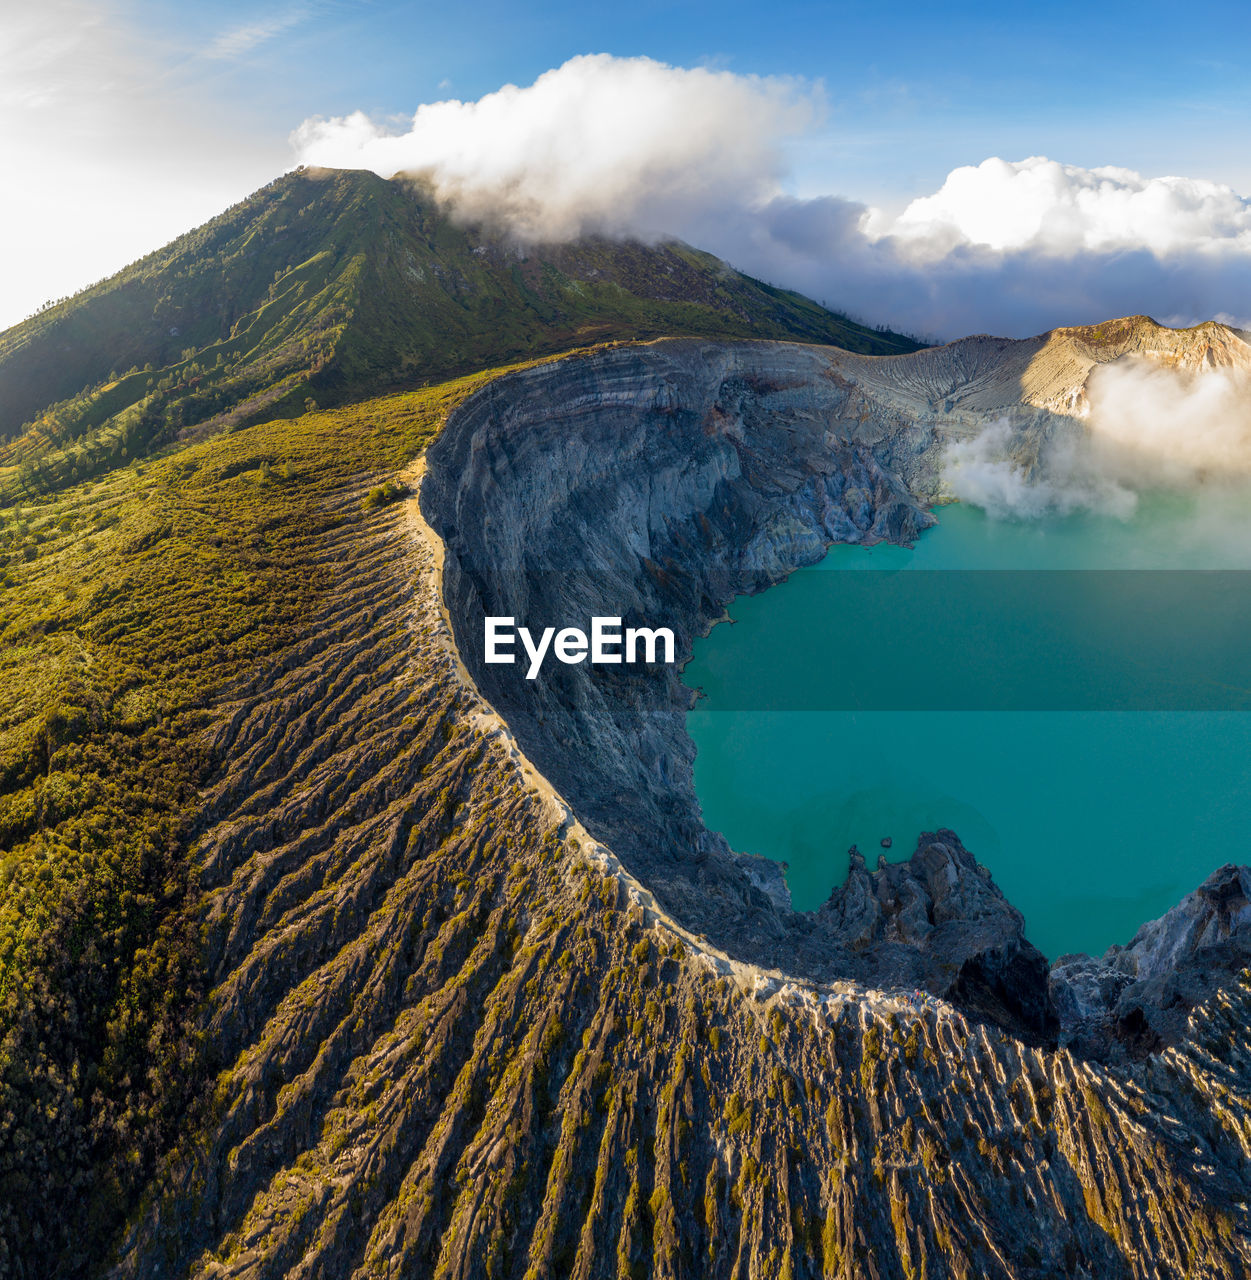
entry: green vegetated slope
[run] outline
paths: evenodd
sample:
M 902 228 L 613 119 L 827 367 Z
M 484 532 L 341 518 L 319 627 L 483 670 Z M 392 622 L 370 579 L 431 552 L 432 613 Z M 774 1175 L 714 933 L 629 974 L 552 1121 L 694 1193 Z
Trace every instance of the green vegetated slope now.
M 364 171 L 303 171 L 284 176 L 212 221 L 85 292 L 41 312 L 0 335 L 0 496 L 24 497 L 128 460 L 187 431 L 300 413 L 310 398 L 325 405 L 383 388 L 434 380 L 595 341 L 677 334 L 790 338 L 882 354 L 915 349 L 906 337 L 865 328 L 802 297 L 745 277 L 710 255 L 674 242 L 655 246 L 598 239 L 522 252 L 492 233 L 463 229 L 446 218 L 428 192 L 405 180 L 386 181 Z
M 957 1014 L 856 996 L 818 1008 L 766 987 L 749 994 L 655 920 L 563 830 L 452 666 L 431 582 L 432 552 L 415 537 L 401 473 L 436 434 L 448 411 L 512 360 L 660 332 L 791 338 L 883 352 L 911 347 L 741 276 L 694 249 L 591 242 L 519 256 L 496 240 L 455 228 L 406 185 L 341 173 L 291 175 L 128 271 L 0 336 L 0 1278 L 126 1276 L 748 1276 L 1240 1274 L 1250 1261 L 1241 1155 L 1251 1104 L 1220 1064 L 1245 1058 L 1251 990 L 1242 985 L 1196 1016 L 1196 1036 L 1131 1088 L 1117 1072 L 1026 1046 Z
M 212 708 L 291 648 L 336 585 L 326 539 L 342 529 L 349 551 L 359 526 L 399 491 L 382 484 L 430 438 L 450 406 L 494 375 L 488 373 L 351 407 L 260 424 L 175 450 L 0 513 L 0 716 L 0 1275 L 78 1274 L 103 1258 L 135 1195 L 173 1134 L 186 1129 L 211 1063 L 192 1019 L 205 991 L 197 885 L 187 859 L 188 842 L 205 819 L 202 790 L 222 761 L 204 732 Z
M 173 1134 L 186 1130 L 213 1061 L 197 1012 L 206 997 L 202 897 L 187 851 L 209 818 L 203 795 L 222 767 L 222 747 L 207 730 L 224 699 L 293 649 L 340 589 L 338 555 L 351 560 L 359 530 L 385 513 L 399 465 L 419 452 L 448 409 L 505 363 L 596 342 L 675 333 L 792 338 L 884 352 L 911 348 L 909 340 L 864 329 L 796 295 L 765 286 L 686 246 L 592 241 L 522 254 L 496 237 L 456 227 L 414 186 L 361 172 L 295 173 L 280 179 L 223 215 L 110 279 L 0 334 L 0 1274 L 79 1274 L 98 1264 Z M 376 399 L 380 387 L 420 388 Z

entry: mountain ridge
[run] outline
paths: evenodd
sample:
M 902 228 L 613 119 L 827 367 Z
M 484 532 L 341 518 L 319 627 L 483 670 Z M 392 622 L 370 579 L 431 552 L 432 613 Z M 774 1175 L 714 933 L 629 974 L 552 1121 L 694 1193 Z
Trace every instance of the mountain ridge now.
M 310 400 L 331 404 L 602 341 L 670 335 L 790 338 L 876 352 L 915 350 L 912 339 L 867 329 L 796 294 L 752 280 L 710 255 L 675 241 L 652 245 L 599 238 L 522 250 L 494 231 L 456 226 L 442 213 L 430 192 L 408 179 L 384 180 L 367 171 L 296 171 L 280 178 L 220 215 L 111 277 L 0 334 L 0 461 L 21 476 L 20 492 L 29 493 L 133 458 L 188 431 L 304 412 Z

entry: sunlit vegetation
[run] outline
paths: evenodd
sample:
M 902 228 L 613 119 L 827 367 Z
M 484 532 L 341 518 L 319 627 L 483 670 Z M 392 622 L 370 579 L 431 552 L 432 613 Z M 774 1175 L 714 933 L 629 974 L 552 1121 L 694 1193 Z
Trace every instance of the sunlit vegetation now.
M 367 509 L 371 509 L 388 504 L 406 495 L 408 491 L 405 485 L 392 481 L 388 481 L 383 484 L 369 490 L 364 499 L 362 505 Z
M 177 439 L 359 398 L 366 392 L 437 380 L 598 341 L 682 334 L 795 338 L 873 352 L 912 350 L 912 340 L 862 327 L 803 298 L 736 274 L 708 255 L 682 245 L 651 247 L 593 240 L 523 256 L 503 241 L 450 224 L 428 193 L 360 171 L 322 175 L 288 174 L 202 227 L 118 274 L 0 334 L 0 501 L 21 501 L 101 473 Z
M 366 388 L 607 338 L 675 330 L 827 339 L 845 322 L 800 299 L 712 271 L 694 250 L 665 249 L 660 279 L 641 248 L 590 244 L 525 261 L 449 227 L 392 184 L 349 175 L 284 180 L 178 244 L 0 337 L 0 658 L 0 1277 L 86 1277 L 108 1272 L 124 1238 L 117 1275 L 861 1275 L 1029 1273 L 1233 1275 L 1244 1256 L 1246 1096 L 1227 1066 L 1247 1057 L 1247 981 L 1196 1013 L 1196 1040 L 1134 1077 L 1023 1045 L 958 1013 L 849 990 L 821 1000 L 705 954 L 639 905 L 628 883 L 588 863 L 453 672 L 424 570 L 434 558 L 402 535 L 403 470 L 435 436 L 448 411 L 499 370 L 367 399 Z M 354 251 L 365 223 L 382 230 L 389 256 Z M 847 344 L 900 341 L 848 327 Z
M 0 1267 L 60 1256 L 69 1270 L 102 1252 L 174 1134 L 184 1129 L 216 1064 L 194 1026 L 203 997 L 198 885 L 187 853 L 205 819 L 202 796 L 221 764 L 206 730 L 219 700 L 298 639 L 327 596 L 334 569 L 318 551 L 323 536 L 406 495 L 394 473 L 422 449 L 451 405 L 495 374 L 473 371 L 591 344 L 673 333 L 798 338 L 885 352 L 913 344 L 857 326 L 807 300 L 737 275 L 697 250 L 593 241 L 526 258 L 498 240 L 450 224 L 420 191 L 361 172 L 284 177 L 182 239 L 0 335 L 0 1181 Z M 87 1224 L 62 1210 L 66 1196 L 85 1202 Z M 422 387 L 377 398 L 387 387 Z
M 203 788 L 218 764 L 205 731 L 214 702 L 291 643 L 318 608 L 332 575 L 317 553 L 324 532 L 361 516 L 362 501 L 344 502 L 343 491 L 404 465 L 431 438 L 448 409 L 489 375 L 240 430 L 7 509 L 0 524 L 0 1085 L 0 1258 L 98 1257 L 158 1156 L 198 1103 L 211 1065 L 190 1020 L 202 995 L 195 873 L 187 859 Z M 88 1197 L 88 1238 L 64 1238 L 76 1216 L 63 1212 L 66 1196 Z M 376 490 L 398 497 L 399 487 L 388 480 Z

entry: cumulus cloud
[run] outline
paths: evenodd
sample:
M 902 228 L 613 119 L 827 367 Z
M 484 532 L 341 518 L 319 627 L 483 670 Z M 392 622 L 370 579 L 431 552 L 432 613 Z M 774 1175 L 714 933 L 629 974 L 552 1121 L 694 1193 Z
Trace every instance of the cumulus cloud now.
M 839 193 L 836 172 L 827 195 L 803 200 L 787 193 L 788 147 L 822 120 L 822 92 L 803 83 L 600 55 L 575 58 L 526 87 L 508 86 L 477 101 L 428 103 L 397 127 L 356 115 L 305 121 L 292 138 L 304 163 L 370 168 L 388 177 L 402 170 L 421 171 L 459 217 L 503 223 L 523 240 L 563 240 L 591 231 L 652 237 L 667 233 L 716 252 L 739 268 L 870 320 L 942 339 L 982 330 L 1017 336 L 1144 311 L 1166 323 L 1187 324 L 1218 315 L 1238 325 L 1251 323 L 1244 299 L 1251 294 L 1251 205 L 1229 187 L 1191 177 L 1148 178 L 1123 168 L 1084 169 L 1036 156 L 1015 163 L 996 158 L 954 170 L 936 192 L 916 198 L 895 217 Z
M 511 84 L 474 102 L 450 101 L 422 105 L 402 130 L 388 129 L 361 114 L 305 121 L 292 137 L 301 160 L 312 165 L 371 168 L 387 177 L 400 171 L 422 174 L 457 213 L 471 220 L 501 221 L 526 240 L 565 240 L 589 232 L 644 235 L 677 232 L 711 208 L 753 205 L 778 193 L 784 169 L 780 144 L 809 127 L 821 108 L 819 91 L 784 79 L 741 76 L 722 71 L 676 68 L 646 58 L 575 57 L 524 89 Z
M 475 102 L 450 101 L 423 105 L 412 119 L 388 127 L 361 114 L 305 122 L 293 137 L 300 159 L 309 164 L 421 174 L 457 218 L 503 226 L 522 242 L 563 241 L 589 232 L 650 237 L 669 232 L 719 253 L 741 268 L 873 319 L 951 337 L 979 328 L 1018 333 L 1151 310 L 1168 320 L 1196 320 L 1237 307 L 1251 279 L 1251 206 L 1227 186 L 1188 178 L 1146 178 L 1122 168 L 1081 169 L 1036 156 L 1013 164 L 996 158 L 953 171 L 934 194 L 914 199 L 896 218 L 835 194 L 805 200 L 786 193 L 786 145 L 821 119 L 821 94 L 799 83 L 601 55 L 575 58 L 526 87 L 508 86 Z M 1222 371 L 1193 375 L 1143 362 L 1097 368 L 1089 383 L 1089 420 L 1052 435 L 1039 455 L 1023 465 L 1007 420 L 949 449 L 946 478 L 953 493 L 998 515 L 1031 517 L 1089 509 L 1129 518 L 1145 487 L 1194 484 L 1216 473 L 1251 472 L 1251 387 L 1244 376 Z
M 1013 164 L 996 158 L 952 171 L 936 194 L 914 200 L 893 223 L 878 214 L 867 219 L 866 230 L 876 236 L 888 234 L 928 255 L 941 256 L 957 245 L 983 246 L 1000 254 L 1026 250 L 1063 258 L 1084 253 L 1146 250 L 1158 256 L 1217 246 L 1251 254 L 1251 206 L 1229 187 L 1214 182 L 1178 177 L 1147 179 L 1129 169 L 1110 167 L 1084 169 L 1037 156 Z
M 522 241 L 560 241 L 591 232 L 648 237 L 669 232 L 719 253 L 741 268 L 870 318 L 950 337 L 981 328 L 1016 334 L 1148 310 L 1165 320 L 1197 320 L 1237 306 L 1251 280 L 1251 208 L 1232 189 L 1215 183 L 1179 178 L 1148 179 L 1123 168 L 1080 169 L 1036 156 L 1015 164 L 996 159 L 952 172 L 936 193 L 914 200 L 895 218 L 836 195 L 805 199 L 786 194 L 786 144 L 821 118 L 821 95 L 799 83 L 605 56 L 575 58 L 524 88 L 510 85 L 475 102 L 449 101 L 422 106 L 411 120 L 389 127 L 361 115 L 306 121 L 292 139 L 305 163 L 422 174 L 457 218 L 503 225 Z M 1206 475 L 1251 467 L 1251 389 L 1243 376 L 1222 372 L 1199 376 L 1132 363 L 1097 369 L 1089 384 L 1090 418 L 1049 439 L 1041 455 L 1022 465 L 1010 423 L 1002 422 L 949 450 L 947 476 L 951 491 L 1001 517 L 1097 510 L 1128 518 L 1146 486 L 1193 484 Z
M 1054 187 L 1032 212 L 1022 191 L 1008 184 L 1012 197 L 998 203 L 993 181 L 980 200 L 918 199 L 896 218 L 836 195 L 804 200 L 782 195 L 754 207 L 723 210 L 694 229 L 706 245 L 750 273 L 788 285 L 841 309 L 944 341 L 978 331 L 1022 338 L 1061 325 L 1085 324 L 1145 312 L 1165 324 L 1185 327 L 1214 317 L 1241 329 L 1251 326 L 1251 205 L 1227 188 L 1175 179 L 1152 182 L 1133 176 L 1157 215 L 1153 223 L 1142 209 L 1121 226 L 1111 210 L 1134 197 L 1127 187 L 1084 202 L 1078 201 L 1090 171 L 1071 170 L 1073 183 L 1062 199 Z M 1185 196 L 1190 185 L 1207 193 L 1202 201 Z M 1066 199 L 1075 203 L 1066 215 L 1061 211 Z

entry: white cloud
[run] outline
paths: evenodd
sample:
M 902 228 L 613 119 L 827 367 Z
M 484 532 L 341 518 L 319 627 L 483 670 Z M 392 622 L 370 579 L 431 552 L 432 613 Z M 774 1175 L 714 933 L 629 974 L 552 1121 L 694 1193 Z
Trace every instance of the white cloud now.
M 995 158 L 954 170 L 935 193 L 917 198 L 895 219 L 837 194 L 839 175 L 829 174 L 830 195 L 804 199 L 787 194 L 788 150 L 812 131 L 823 113 L 820 89 L 797 82 L 672 67 L 645 58 L 577 57 L 526 87 L 508 86 L 477 101 L 429 103 L 397 129 L 358 114 L 306 121 L 291 138 L 301 161 L 330 166 L 424 171 L 451 208 L 466 218 L 501 219 L 523 239 L 564 239 L 590 231 L 647 236 L 669 233 L 716 252 L 742 269 L 871 320 L 945 339 L 980 330 L 1018 335 L 1146 311 L 1167 323 L 1189 324 L 1218 314 L 1244 325 L 1251 311 L 1251 206 L 1228 186 L 1189 177 L 1145 178 L 1124 168 L 1080 169 L 1037 156 L 1015 163 Z
M 235 26 L 220 33 L 208 46 L 205 52 L 208 58 L 229 60 L 243 57 L 254 49 L 303 22 L 307 16 L 307 10 L 296 8 L 279 14 Z
M 474 102 L 447 101 L 423 105 L 403 131 L 391 130 L 359 114 L 304 122 L 292 137 L 301 161 L 315 165 L 370 168 L 388 177 L 397 172 L 423 173 L 433 181 L 444 199 L 464 217 L 503 220 L 522 239 L 562 240 L 591 231 L 642 234 L 674 232 L 712 208 L 753 204 L 779 193 L 784 169 L 783 142 L 810 127 L 820 110 L 820 92 L 788 80 L 742 76 L 723 71 L 675 68 L 649 59 L 588 55 L 572 59 L 523 89 L 511 84 Z
M 1016 336 L 1143 311 L 1176 325 L 1218 316 L 1245 327 L 1251 318 L 1251 215 L 1246 201 L 1228 187 L 1198 179 L 1144 177 L 1119 168 L 1079 169 L 1039 157 L 962 167 L 893 218 L 845 196 L 838 171 L 827 174 L 827 195 L 800 199 L 791 193 L 791 156 L 827 131 L 820 85 L 601 55 L 574 58 L 525 87 L 507 86 L 474 102 L 430 102 L 396 126 L 357 114 L 307 120 L 293 133 L 294 156 L 275 135 L 235 114 L 234 63 L 318 7 L 301 0 L 193 48 L 164 46 L 126 20 L 126 0 L 48 0 L 40 6 L 0 8 L 0 165 L 21 197 L 0 205 L 0 270 L 6 280 L 0 326 L 143 255 L 272 178 L 294 159 L 335 166 L 424 171 L 459 216 L 504 221 L 521 239 L 563 239 L 590 231 L 651 237 L 670 233 L 719 254 L 740 268 L 869 320 L 939 338 L 987 330 Z
M 1012 164 L 996 157 L 952 171 L 936 194 L 913 200 L 894 222 L 872 214 L 865 229 L 876 238 L 886 233 L 938 256 L 959 244 L 982 246 L 997 252 L 1030 251 L 1056 256 L 1144 249 L 1159 257 L 1214 245 L 1251 253 L 1251 206 L 1226 185 L 1183 177 L 1146 178 L 1128 169 L 1109 167 L 1084 169 L 1036 156 Z

